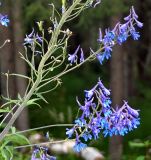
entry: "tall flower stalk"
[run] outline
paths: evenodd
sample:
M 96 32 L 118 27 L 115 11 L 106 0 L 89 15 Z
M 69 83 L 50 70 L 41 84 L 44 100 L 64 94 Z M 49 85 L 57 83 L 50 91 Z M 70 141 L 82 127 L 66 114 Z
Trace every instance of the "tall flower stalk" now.
M 8 135 L 18 134 L 15 130 L 12 134 L 8 134 L 15 121 L 20 115 L 24 108 L 32 104 L 39 105 L 37 101 L 40 99 L 46 101 L 43 95 L 54 90 L 61 84 L 61 77 L 66 74 L 79 67 L 88 61 L 98 59 L 101 65 L 112 56 L 112 50 L 115 45 L 120 45 L 127 41 L 130 36 L 134 40 L 139 40 L 140 35 L 137 29 L 143 27 L 143 24 L 138 20 L 138 16 L 132 6 L 129 15 L 124 18 L 124 23 L 118 22 L 113 29 L 106 29 L 104 33 L 99 29 L 98 48 L 95 52 L 90 47 L 90 54 L 86 57 L 82 48 L 79 44 L 73 53 L 67 54 L 68 41 L 72 35 L 72 31 L 68 28 L 62 29 L 64 24 L 78 16 L 82 11 L 88 8 L 97 6 L 102 1 L 98 0 L 84 0 L 86 1 L 76 0 L 70 1 L 70 6 L 66 0 L 62 0 L 62 6 L 61 13 L 58 12 L 53 4 L 49 4 L 52 8 L 52 15 L 50 18 L 50 23 L 51 27 L 47 30 L 50 36 L 50 40 L 45 39 L 45 32 L 42 21 L 37 23 L 39 29 L 37 34 L 33 28 L 30 34 L 27 34 L 24 40 L 25 54 L 20 53 L 21 57 L 28 65 L 31 71 L 30 76 L 23 75 L 12 73 L 4 75 L 8 76 L 17 76 L 28 80 L 28 84 L 23 97 L 18 94 L 18 99 L 14 100 L 8 97 L 3 97 L 6 103 L 1 106 L 7 113 L 0 125 L 3 125 L 7 117 L 11 114 L 12 116 L 1 133 L 0 134 L 0 141 L 3 142 Z M 123 136 L 135 128 L 140 124 L 139 111 L 131 108 L 125 100 L 122 107 L 117 107 L 116 111 L 112 106 L 112 101 L 110 97 L 110 90 L 106 88 L 99 78 L 97 84 L 92 89 L 84 91 L 85 95 L 84 103 L 79 102 L 78 98 L 76 99 L 78 104 L 80 113 L 76 119 L 71 129 L 67 129 L 66 133 L 69 139 L 72 138 L 76 141 L 74 149 L 77 153 L 87 146 L 86 142 L 92 139 L 98 139 L 101 132 L 105 136 L 121 135 Z M 32 154 L 32 160 L 37 159 L 37 154 L 42 159 L 46 158 L 55 159 L 47 154 L 47 149 L 37 147 Z M 0 23 L 5 26 L 7 26 L 9 22 L 7 16 L 0 15 Z M 66 64 L 63 70 L 55 75 L 49 76 L 55 70 L 64 65 L 62 64 Z M 38 54 L 41 58 L 38 68 L 35 64 L 35 58 Z M 53 87 L 46 90 L 42 90 L 46 85 L 52 83 Z M 28 53 L 29 49 L 32 54 L 30 59 Z M 14 106 L 12 109 L 8 110 L 8 106 Z M 59 17 L 55 16 L 56 12 Z

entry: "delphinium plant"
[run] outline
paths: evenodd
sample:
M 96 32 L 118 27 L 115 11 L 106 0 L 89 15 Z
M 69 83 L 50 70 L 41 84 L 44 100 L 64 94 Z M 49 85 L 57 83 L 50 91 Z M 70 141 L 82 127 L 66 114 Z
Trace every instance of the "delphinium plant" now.
M 24 96 L 20 96 L 18 92 L 18 99 L 11 99 L 8 97 L 3 97 L 6 102 L 1 107 L 1 111 L 6 113 L 0 125 L 4 126 L 6 118 L 11 115 L 11 117 L 0 134 L 0 141 L 1 145 L 0 150 L 0 155 L 1 159 L 13 159 L 13 144 L 21 142 L 30 143 L 27 138 L 20 134 L 22 132 L 17 132 L 13 125 L 15 121 L 20 115 L 24 108 L 28 107 L 30 105 L 39 105 L 38 100 L 42 100 L 46 101 L 44 97 L 45 94 L 54 90 L 63 83 L 61 80 L 62 76 L 72 71 L 87 62 L 97 59 L 101 65 L 112 56 L 112 50 L 115 45 L 121 45 L 130 38 L 137 40 L 139 39 L 140 35 L 137 29 L 143 27 L 142 23 L 138 21 L 138 17 L 133 7 L 130 8 L 130 14 L 124 18 L 123 22 L 118 22 L 114 28 L 108 28 L 103 32 L 99 29 L 99 36 L 97 40 L 98 46 L 97 50 L 90 47 L 90 52 L 87 57 L 79 44 L 73 54 L 67 52 L 68 43 L 72 34 L 69 28 L 64 27 L 65 23 L 74 19 L 82 12 L 87 9 L 101 5 L 101 0 L 62 0 L 62 5 L 60 10 L 58 12 L 53 4 L 49 4 L 51 8 L 50 27 L 45 31 L 43 25 L 43 21 L 37 22 L 38 32 L 33 29 L 31 33 L 26 35 L 23 44 L 25 49 L 25 53 L 20 53 L 21 58 L 26 62 L 31 71 L 29 75 L 23 75 L 12 73 L 12 75 L 27 79 L 28 83 Z M 102 81 L 98 78 L 98 81 L 91 90 L 84 90 L 85 97 L 84 102 L 79 102 L 78 97 L 76 99 L 79 109 L 78 114 L 72 128 L 66 130 L 66 134 L 68 138 L 63 141 L 72 138 L 75 142 L 74 151 L 79 152 L 87 146 L 87 141 L 98 138 L 101 132 L 104 136 L 121 135 L 123 136 L 137 127 L 140 123 L 139 112 L 128 105 L 128 102 L 124 101 L 123 106 L 112 109 L 112 101 L 110 97 L 111 91 L 104 86 Z M 54 157 L 49 155 L 46 148 L 39 145 L 34 148 L 31 158 L 33 160 L 38 160 L 57 159 Z M 9 20 L 7 16 L 0 14 L 0 22 L 2 25 L 7 27 Z M 40 55 L 40 61 L 38 65 L 35 65 L 35 59 L 37 55 Z M 53 88 L 42 89 L 48 84 L 52 84 Z M 49 40 L 45 39 L 45 34 L 49 34 Z M 26 146 L 33 146 L 32 143 Z M 29 56 L 28 52 L 33 54 Z M 59 71 L 61 67 L 62 71 Z

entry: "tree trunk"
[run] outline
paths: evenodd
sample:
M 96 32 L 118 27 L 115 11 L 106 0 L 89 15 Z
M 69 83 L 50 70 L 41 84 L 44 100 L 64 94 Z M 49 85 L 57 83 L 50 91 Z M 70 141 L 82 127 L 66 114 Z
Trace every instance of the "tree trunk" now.
M 124 96 L 124 53 L 123 48 L 120 46 L 116 46 L 113 51 L 111 61 L 110 67 L 111 66 L 110 70 L 111 76 L 111 83 L 112 99 L 112 103 L 113 107 L 120 106 L 122 103 Z M 121 158 L 123 149 L 122 142 L 123 141 L 121 136 L 112 136 L 114 137 L 110 138 L 109 147 L 109 151 L 110 159 L 113 160 L 120 160 Z M 119 17 L 113 17 L 112 22 L 115 26 L 115 23 L 113 22 L 117 22 L 117 18 L 119 21 Z
M 15 3 L 12 3 L 12 10 L 16 12 L 13 12 L 13 25 L 14 41 L 15 59 L 14 63 L 15 62 L 16 71 L 19 75 L 20 74 L 26 75 L 26 65 L 24 61 L 19 57 L 19 52 L 23 53 L 23 38 L 24 40 L 23 33 L 21 15 L 22 4 L 20 0 L 16 0 Z M 19 117 L 16 122 L 17 127 L 21 130 L 24 130 L 29 128 L 28 113 L 28 112 L 27 108 L 25 108 Z M 26 79 L 20 78 L 17 77 L 16 79 L 17 89 L 18 93 L 23 97 L 26 89 Z
M 0 35 L 0 44 L 3 44 L 6 39 L 10 39 L 10 43 L 8 43 L 1 49 L 0 50 L 0 64 L 1 72 L 4 73 L 10 73 L 15 72 L 15 62 L 14 64 L 15 59 L 14 54 L 15 56 L 14 49 L 13 32 L 12 24 L 11 22 L 8 28 L 4 27 L 1 26 Z M 16 90 L 17 92 L 16 86 L 16 82 L 14 77 L 9 78 L 9 84 L 8 88 L 6 87 L 7 81 L 6 83 L 7 79 L 6 76 L 2 75 L 1 76 L 1 93 L 3 96 L 12 98 L 12 99 L 16 97 Z M 9 14 L 8 15 L 11 20 L 11 14 L 12 16 L 11 10 L 12 12 L 10 3 L 7 3 L 3 5 L 3 9 L 5 14 Z M 7 91 L 7 89 L 9 91 L 9 95 Z
M 3 6 L 7 9 L 6 13 L 9 13 L 9 17 L 11 22 L 8 28 L 4 28 L 2 31 L 0 36 L 4 38 L 1 38 L 2 42 L 1 43 L 5 40 L 9 38 L 11 42 L 1 49 L 1 71 L 4 73 L 9 71 L 9 73 L 27 74 L 26 73 L 26 66 L 24 62 L 19 57 L 19 52 L 23 52 L 23 36 L 21 22 L 21 2 L 20 0 L 16 0 L 15 3 L 12 1 L 8 0 Z M 26 83 L 25 79 L 23 79 L 16 77 L 10 77 L 9 84 L 9 93 L 11 98 L 16 98 L 18 94 L 18 93 L 22 96 L 23 96 L 26 88 Z M 29 125 L 28 118 L 28 114 L 27 109 L 25 109 L 17 120 L 16 125 L 19 130 L 23 130 L 28 128 L 28 123 Z M 1 81 L 1 91 L 2 95 L 7 96 L 6 91 L 6 77 L 2 76 Z

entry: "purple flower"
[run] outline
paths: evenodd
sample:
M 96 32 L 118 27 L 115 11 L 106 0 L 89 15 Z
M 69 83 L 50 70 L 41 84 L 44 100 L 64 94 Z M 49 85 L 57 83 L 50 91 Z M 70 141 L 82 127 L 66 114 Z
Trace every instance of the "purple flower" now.
M 0 22 L 2 25 L 7 27 L 9 22 L 11 21 L 9 20 L 7 15 L 4 15 L 0 14 Z
M 74 146 L 73 149 L 75 152 L 79 152 L 86 148 L 88 146 L 86 144 L 81 142 L 79 139 L 78 134 L 76 137 L 76 141 Z
M 70 64 L 76 63 L 77 61 L 77 54 L 80 48 L 80 45 L 79 45 L 73 54 L 69 54 L 68 61 L 70 61 Z
M 35 41 L 39 42 L 40 44 L 42 41 L 42 37 L 40 37 L 37 33 L 35 36 L 34 30 L 34 28 L 31 33 L 28 35 L 26 35 L 26 38 L 24 40 L 24 45 L 28 44 L 32 45 L 34 42 Z
M 88 132 L 84 132 L 82 136 L 82 138 L 86 141 L 91 140 L 92 139 L 92 135 Z
M 94 86 L 91 90 L 84 90 L 85 94 L 85 96 L 89 101 L 91 99 L 97 86 L 98 85 Z
M 43 147 L 35 146 L 35 148 L 32 154 L 31 159 L 32 160 L 56 160 L 56 157 L 52 156 L 51 156 L 46 152 L 48 152 L 48 148 L 47 147 Z M 39 157 L 41 158 L 36 158 Z
M 81 50 L 81 54 L 80 59 L 80 63 L 84 62 L 84 55 L 82 47 Z
M 126 32 L 122 32 L 118 35 L 117 39 L 117 43 L 120 45 L 127 40 L 128 36 L 128 33 Z
M 140 110 L 136 110 L 130 107 L 126 101 L 124 101 L 124 105 L 125 105 L 127 109 L 129 114 L 133 115 L 134 117 L 138 117 L 139 115 L 138 111 Z
M 104 53 L 100 53 L 102 54 L 97 54 L 96 56 L 100 63 L 102 65 L 105 58 Z
M 84 119 L 79 118 L 75 120 L 75 123 L 76 125 L 81 127 L 85 126 L 86 122 Z
M 86 117 L 89 117 L 91 113 L 90 111 L 91 107 L 94 107 L 94 109 L 96 105 L 94 104 L 96 103 L 92 103 L 93 101 L 93 97 L 92 99 L 88 101 L 89 100 L 85 99 L 85 105 L 81 105 L 79 101 L 77 100 L 79 99 L 76 99 L 79 106 L 83 113 L 82 116 L 84 119 L 84 115 Z
M 101 65 L 102 64 L 104 60 L 108 60 L 111 56 L 112 49 L 115 44 L 119 44 L 120 45 L 128 39 L 129 35 L 131 35 L 134 40 L 138 40 L 140 36 L 139 34 L 140 33 L 136 31 L 136 27 L 133 26 L 139 26 L 137 27 L 142 28 L 144 24 L 139 21 L 138 20 L 138 16 L 135 11 L 133 5 L 132 8 L 130 10 L 130 14 L 126 17 L 123 19 L 127 22 L 121 25 L 119 21 L 115 26 L 113 30 L 106 29 L 104 37 L 102 36 L 102 32 L 100 28 L 99 33 L 99 37 L 98 42 L 99 42 L 101 46 L 103 51 L 100 52 L 102 52 L 101 54 L 97 54 L 96 57 L 99 61 Z
M 68 129 L 67 127 L 66 131 L 67 129 L 66 134 L 68 137 L 69 138 L 71 138 L 75 130 L 74 128 Z
M 138 19 L 138 15 L 137 15 L 133 6 L 132 5 L 131 12 L 132 16 L 134 19 Z
M 110 90 L 107 89 L 104 85 L 100 79 L 99 77 L 98 84 L 99 86 L 105 95 L 108 96 L 110 95 Z
M 104 136 L 110 135 L 108 136 L 117 135 L 121 135 L 123 136 L 129 132 L 127 131 L 130 131 L 136 128 L 140 124 L 139 120 L 141 120 L 137 117 L 139 116 L 138 111 L 131 108 L 127 103 L 128 102 L 124 102 L 124 105 L 120 108 L 118 110 L 118 108 L 109 116 L 107 120 L 108 122 L 108 127 L 104 130 L 103 135 L 104 133 Z
M 137 128 L 140 123 L 139 113 L 138 110 L 136 110 L 130 107 L 126 101 L 125 100 L 123 106 L 119 108 L 117 106 L 116 109 L 115 109 L 111 107 L 110 90 L 109 90 L 105 87 L 100 79 L 99 79 L 97 83 L 92 89 L 88 91 L 86 89 L 85 94 L 85 98 L 84 105 L 81 105 L 77 98 L 77 100 L 80 110 L 80 117 L 78 114 L 79 119 L 75 120 L 75 124 L 74 129 L 72 128 L 67 130 L 66 134 L 67 134 L 69 138 L 75 133 L 76 137 L 76 143 L 74 147 L 75 152 L 80 152 L 81 150 L 87 146 L 83 141 L 87 142 L 87 141 L 92 139 L 97 139 L 99 138 L 99 134 L 101 133 L 105 136 L 104 137 L 108 136 L 119 135 L 123 136 L 134 129 Z
M 112 31 L 106 29 L 105 33 L 106 31 L 106 33 L 103 40 L 105 46 L 106 45 L 112 45 L 114 43 L 115 37 L 115 33 Z
M 97 59 L 99 60 L 100 64 L 103 64 L 103 62 L 106 58 L 107 60 L 111 57 L 111 53 L 112 49 L 108 46 L 106 46 L 105 49 L 105 51 L 101 53 L 96 55 Z
M 134 40 L 138 40 L 140 37 L 140 36 L 139 32 L 136 32 L 135 29 L 132 29 L 131 31 L 130 29 L 130 33 L 132 37 Z

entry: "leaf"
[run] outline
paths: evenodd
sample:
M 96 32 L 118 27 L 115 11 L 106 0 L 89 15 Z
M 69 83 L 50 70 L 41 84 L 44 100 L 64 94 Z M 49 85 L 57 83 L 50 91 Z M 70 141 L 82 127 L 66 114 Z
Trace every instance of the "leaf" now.
M 0 109 L 0 113 L 4 113 L 9 112 L 9 109 Z
M 13 156 L 13 152 L 12 154 L 13 150 L 12 150 L 8 147 L 4 147 L 6 148 L 1 149 L 1 153 L 2 157 L 6 160 L 10 160 Z
M 14 134 L 16 133 L 16 128 L 15 127 L 11 127 L 11 131 L 13 135 Z
M 150 144 L 150 142 L 148 141 L 144 142 L 129 142 L 129 146 L 135 148 L 135 147 L 138 148 L 144 148 L 149 146 Z
M 9 160 L 10 159 L 14 158 L 13 157 L 13 147 L 9 146 L 5 146 L 5 148 L 8 152 L 10 156 Z
M 8 151 L 7 151 L 4 149 L 2 149 L 1 152 L 2 157 L 6 160 L 10 159 L 9 158 L 8 155 Z
M 47 100 L 40 94 L 36 94 L 37 96 L 37 97 L 41 98 L 44 102 L 48 104 Z
M 20 134 L 13 134 L 6 136 L 4 140 L 6 144 L 7 143 L 8 145 L 9 142 L 21 145 L 30 144 L 29 140 L 24 136 Z
M 142 155 L 138 157 L 137 158 L 136 160 L 145 160 L 145 156 Z
M 27 106 L 35 104 L 36 105 L 41 106 L 34 101 L 37 101 L 41 99 L 39 98 L 34 98 L 32 99 L 27 102 Z

